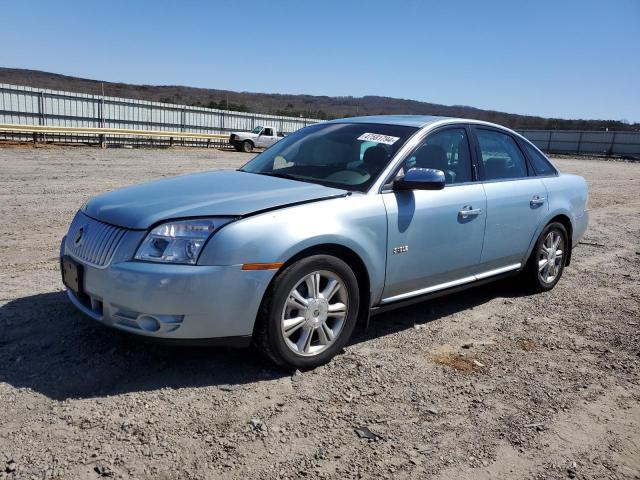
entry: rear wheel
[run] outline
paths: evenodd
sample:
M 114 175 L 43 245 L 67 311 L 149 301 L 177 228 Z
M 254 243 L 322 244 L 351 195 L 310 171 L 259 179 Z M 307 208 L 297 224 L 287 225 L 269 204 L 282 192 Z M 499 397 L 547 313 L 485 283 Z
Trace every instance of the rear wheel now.
M 276 363 L 282 366 L 305 369 L 312 368 L 327 362 L 343 349 L 349 338 L 355 325 L 359 306 L 359 296 L 357 280 L 353 272 L 346 263 L 335 257 L 327 255 L 316 255 L 299 260 L 288 267 L 277 276 L 264 299 L 258 326 L 254 336 L 257 346 Z
M 248 153 L 249 153 L 253 150 L 253 146 L 252 142 L 248 141 L 244 141 L 241 146 L 243 152 Z
M 553 222 L 545 227 L 538 239 L 532 253 L 524 272 L 525 279 L 532 289 L 539 292 L 551 290 L 557 284 L 561 277 L 564 269 L 568 252 L 568 237 L 566 229 L 561 223 Z

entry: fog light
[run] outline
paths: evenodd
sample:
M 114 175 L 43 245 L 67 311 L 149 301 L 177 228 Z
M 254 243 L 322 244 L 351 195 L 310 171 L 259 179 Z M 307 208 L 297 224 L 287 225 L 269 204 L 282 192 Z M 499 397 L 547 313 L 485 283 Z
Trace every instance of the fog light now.
M 141 328 L 146 331 L 151 332 L 155 332 L 159 330 L 161 325 L 160 326 L 160 321 L 156 318 L 148 314 L 144 314 L 139 316 L 136 321 Z

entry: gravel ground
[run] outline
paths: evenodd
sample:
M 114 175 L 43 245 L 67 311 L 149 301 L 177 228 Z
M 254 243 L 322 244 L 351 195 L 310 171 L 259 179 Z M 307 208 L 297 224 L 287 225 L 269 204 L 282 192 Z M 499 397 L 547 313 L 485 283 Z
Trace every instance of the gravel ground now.
M 569 158 L 555 159 L 561 170 L 583 174 L 591 186 L 591 226 L 558 286 L 550 293 L 526 296 L 512 279 L 375 317 L 368 330 L 358 329 L 344 353 L 327 365 L 310 372 L 291 374 L 274 368 L 254 351 L 159 346 L 104 328 L 76 313 L 64 296 L 58 272 L 57 246 L 77 208 L 89 197 L 100 192 L 162 176 L 241 165 L 250 155 L 201 149 L 143 150 L 48 147 L 0 147 L 0 406 L 0 478 L 141 478 L 146 479 L 245 478 L 640 478 L 640 164 Z M 375 435 L 373 439 L 360 438 L 354 429 L 366 425 Z

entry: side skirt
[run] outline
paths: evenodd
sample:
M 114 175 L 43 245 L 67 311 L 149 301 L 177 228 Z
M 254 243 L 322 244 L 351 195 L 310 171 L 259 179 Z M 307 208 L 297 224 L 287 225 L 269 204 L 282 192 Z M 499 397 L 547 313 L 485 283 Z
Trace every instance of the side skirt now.
M 510 271 L 500 274 L 484 278 L 457 286 L 435 291 L 421 295 L 376 306 L 370 309 L 370 315 L 374 316 L 388 311 L 426 301 L 454 293 L 472 288 L 517 275 L 521 270 L 520 269 Z

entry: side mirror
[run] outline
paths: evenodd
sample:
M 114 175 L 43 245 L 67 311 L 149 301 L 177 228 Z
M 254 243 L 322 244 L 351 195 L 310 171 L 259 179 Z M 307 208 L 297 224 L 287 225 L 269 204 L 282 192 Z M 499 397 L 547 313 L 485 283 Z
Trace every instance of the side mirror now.
M 439 170 L 424 168 L 410 168 L 403 177 L 394 181 L 393 186 L 393 190 L 439 190 L 445 188 L 445 176 L 443 171 Z

